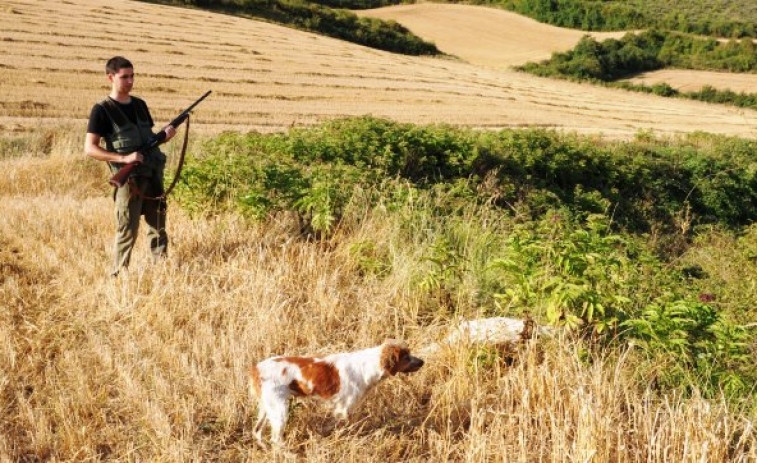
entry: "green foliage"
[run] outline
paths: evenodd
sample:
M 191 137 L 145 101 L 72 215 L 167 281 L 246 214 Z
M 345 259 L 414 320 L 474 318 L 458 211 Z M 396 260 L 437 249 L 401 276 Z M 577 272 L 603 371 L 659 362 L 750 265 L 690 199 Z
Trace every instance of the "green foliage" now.
M 492 271 L 503 270 L 505 278 L 514 278 L 497 297 L 500 311 L 508 312 L 515 307 L 542 309 L 548 322 L 555 325 L 563 325 L 573 329 L 583 327 L 593 334 L 599 334 L 616 331 L 619 321 L 625 319 L 631 302 L 629 291 L 638 281 L 638 274 L 630 259 L 636 252 L 618 235 L 609 233 L 609 222 L 605 216 L 590 215 L 583 226 L 576 224 L 567 213 L 552 212 L 539 222 L 529 223 L 515 230 L 508 243 L 506 257 L 492 261 Z
M 677 33 L 651 30 L 639 34 L 629 33 L 619 40 L 609 39 L 600 42 L 586 35 L 572 50 L 562 53 L 555 53 L 550 60 L 539 63 L 528 63 L 520 69 L 539 75 L 563 77 L 581 80 L 592 80 L 606 82 L 612 81 L 638 73 L 668 67 L 725 70 L 735 72 L 748 72 L 757 69 L 757 51 L 751 40 L 731 41 L 724 43 L 708 38 L 698 38 Z
M 413 55 L 427 55 L 440 53 L 434 45 L 424 41 L 399 24 L 393 21 L 384 21 L 376 18 L 360 17 L 345 9 L 334 9 L 329 6 L 344 5 L 339 8 L 373 7 L 374 3 L 369 0 L 362 2 L 358 0 L 310 2 L 305 0 L 144 0 L 159 3 L 192 6 L 231 14 L 261 18 L 301 29 L 318 33 L 371 47 L 388 51 Z
M 657 140 L 649 133 L 641 133 L 634 142 L 599 143 L 595 140 L 542 130 L 508 130 L 489 132 L 407 124 L 365 117 L 333 121 L 314 128 L 293 130 L 285 134 L 224 134 L 206 142 L 202 158 L 191 156 L 176 192 L 181 205 L 197 214 L 232 209 L 258 221 L 279 210 L 295 211 L 308 220 L 311 230 L 322 237 L 354 225 L 373 214 L 395 222 L 398 236 L 361 239 L 348 247 L 358 277 L 385 278 L 394 270 L 390 249 L 412 248 L 417 261 L 409 290 L 417 292 L 420 316 L 435 317 L 470 311 L 492 315 L 530 314 L 540 320 L 572 329 L 586 337 L 594 349 L 634 343 L 641 372 L 661 388 L 700 389 L 711 395 L 721 390 L 743 396 L 755 385 L 748 348 L 753 336 L 730 319 L 750 320 L 743 312 L 757 297 L 724 308 L 713 295 L 701 296 L 707 285 L 724 286 L 710 278 L 705 262 L 680 256 L 697 232 L 714 226 L 723 233 L 750 225 L 757 215 L 757 166 L 755 141 L 698 134 L 677 140 Z M 757 254 L 753 226 L 736 240 L 742 251 L 730 258 L 746 269 Z M 671 254 L 652 237 L 666 232 L 684 242 L 684 248 Z M 477 359 L 485 364 L 498 360 L 496 352 L 478 352 Z M 748 294 L 750 285 L 744 282 L 739 290 Z M 730 284 L 716 296 L 725 298 Z
M 224 135 L 206 143 L 202 160 L 190 160 L 185 169 L 184 180 L 177 191 L 180 201 L 191 211 L 238 209 L 247 216 L 261 218 L 276 210 L 295 210 L 311 218 L 313 229 L 327 233 L 339 223 L 354 191 L 377 190 L 375 199 L 396 186 L 386 179 L 401 179 L 416 188 L 444 191 L 447 202 L 436 206 L 448 213 L 459 210 L 458 204 L 489 202 L 505 210 L 538 215 L 562 205 L 579 214 L 601 213 L 613 208 L 617 223 L 632 230 L 675 229 L 682 210 L 691 212 L 691 226 L 710 222 L 739 227 L 757 215 L 757 166 L 750 155 L 757 148 L 752 140 L 714 139 L 708 151 L 693 145 L 674 146 L 647 141 L 601 146 L 590 140 L 540 130 L 481 132 L 438 126 L 418 126 L 365 117 L 333 121 L 313 129 L 297 130 L 277 135 Z
M 442 237 L 431 246 L 430 253 L 423 258 L 431 267 L 419 284 L 420 288 L 427 292 L 436 304 L 445 309 L 454 309 L 453 293 L 455 293 L 454 288 L 460 283 L 464 269 L 464 255 L 448 240 Z
M 553 25 L 585 30 L 621 30 L 651 28 L 669 29 L 687 33 L 725 37 L 755 37 L 757 32 L 754 25 L 757 21 L 757 4 L 736 0 L 699 0 L 695 2 L 681 2 L 674 0 L 475 0 L 474 3 L 496 5 Z
M 668 268 L 639 244 L 610 230 L 608 217 L 599 215 L 588 216 L 585 221 L 575 221 L 567 211 L 549 213 L 539 221 L 529 222 L 513 230 L 502 257 L 492 259 L 489 270 L 501 280 L 503 291 L 495 295 L 497 306 L 495 314 L 504 315 L 527 312 L 538 315 L 552 324 L 579 331 L 601 345 L 633 344 L 643 352 L 641 369 L 662 389 L 697 387 L 708 395 L 717 395 L 721 390 L 733 396 L 740 396 L 749 392 L 756 379 L 751 369 L 750 337 L 746 329 L 729 321 L 712 306 L 701 302 L 691 302 L 692 295 L 678 285 L 684 272 Z
M 653 377 L 664 388 L 696 384 L 711 396 L 722 390 L 730 396 L 746 393 L 750 386 L 746 383 L 754 381 L 749 350 L 749 336 L 745 328 L 728 322 L 712 307 L 703 303 L 684 300 L 655 302 L 646 307 L 637 318 L 626 320 L 622 325 L 628 329 L 625 335 L 645 352 L 650 363 L 646 368 L 661 367 Z
M 392 266 L 386 249 L 380 249 L 373 241 L 361 241 L 351 245 L 349 250 L 352 258 L 357 264 L 358 269 L 362 275 L 373 275 L 379 277 L 385 277 L 391 272 Z
M 649 24 L 649 20 L 640 12 L 636 9 L 623 3 L 616 2 L 585 0 L 484 0 L 477 3 L 501 5 L 509 9 L 543 22 L 563 27 L 587 30 L 618 30 L 644 27 Z
M 610 39 L 600 42 L 586 35 L 572 50 L 562 53 L 555 53 L 550 60 L 539 63 L 527 63 L 519 69 L 538 75 L 607 84 L 611 86 L 669 97 L 680 97 L 715 103 L 735 105 L 741 107 L 757 108 L 757 93 L 738 93 L 728 90 L 720 90 L 707 86 L 696 92 L 680 92 L 665 83 L 652 86 L 638 85 L 616 81 L 641 72 L 669 67 L 724 70 L 734 72 L 751 72 L 757 69 L 757 49 L 752 40 L 731 41 L 724 43 L 708 38 L 698 38 L 675 33 L 652 30 L 637 34 L 628 33 L 620 40 Z

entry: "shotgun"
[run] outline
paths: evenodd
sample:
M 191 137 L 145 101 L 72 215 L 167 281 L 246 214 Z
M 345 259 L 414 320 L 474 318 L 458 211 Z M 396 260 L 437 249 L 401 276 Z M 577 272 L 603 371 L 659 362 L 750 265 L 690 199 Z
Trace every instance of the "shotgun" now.
M 127 181 L 131 172 L 139 163 L 136 162 L 127 164 L 122 167 L 113 175 L 109 181 L 111 185 L 118 188 L 124 185 Z M 193 103 L 177 117 L 171 121 L 169 125 L 176 128 L 180 125 L 189 117 L 190 111 L 196 107 L 201 102 L 212 92 L 209 90 Z M 143 152 L 157 146 L 165 141 L 167 134 L 162 130 L 151 136 L 149 140 L 135 151 Z

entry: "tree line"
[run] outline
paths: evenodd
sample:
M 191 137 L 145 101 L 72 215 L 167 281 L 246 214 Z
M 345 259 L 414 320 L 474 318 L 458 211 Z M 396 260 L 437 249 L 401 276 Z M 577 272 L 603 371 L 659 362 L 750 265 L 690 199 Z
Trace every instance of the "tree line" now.
M 434 44 L 425 41 L 413 34 L 408 29 L 393 21 L 386 21 L 376 18 L 360 17 L 344 8 L 351 8 L 355 9 L 376 7 L 388 4 L 387 0 L 327 0 L 320 2 L 312 2 L 304 0 L 150 0 L 154 3 L 188 6 L 231 14 L 265 19 L 274 22 L 344 40 L 370 47 L 387 51 L 411 55 L 432 55 L 440 53 Z
M 722 37 L 756 37 L 757 7 L 746 2 L 734 0 L 700 0 L 685 2 L 678 2 L 674 0 L 472 0 L 471 3 L 494 5 L 531 17 L 539 21 L 562 27 L 593 31 L 624 30 L 654 27 L 688 33 Z

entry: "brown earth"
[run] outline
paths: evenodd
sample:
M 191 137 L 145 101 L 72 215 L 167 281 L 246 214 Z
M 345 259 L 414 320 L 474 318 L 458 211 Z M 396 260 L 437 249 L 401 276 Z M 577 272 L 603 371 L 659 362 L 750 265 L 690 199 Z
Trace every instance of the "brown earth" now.
M 147 98 L 157 123 L 162 124 L 209 88 L 215 92 L 196 110 L 195 127 L 211 133 L 227 130 L 281 131 L 293 126 L 307 126 L 332 118 L 370 114 L 405 122 L 441 123 L 478 128 L 495 128 L 534 126 L 626 138 L 644 129 L 667 135 L 702 130 L 716 133 L 754 137 L 757 118 L 753 112 L 696 102 L 672 100 L 659 97 L 535 77 L 509 70 L 488 68 L 451 59 L 397 55 L 269 23 L 208 12 L 122 0 L 113 0 L 104 5 L 96 0 L 67 0 L 61 3 L 38 0 L 10 0 L 0 10 L 0 20 L 4 26 L 0 34 L 0 133 L 19 132 L 71 122 L 85 128 L 90 107 L 109 92 L 103 64 L 113 55 L 123 54 L 135 63 L 137 80 L 133 94 Z M 538 37 L 548 35 L 536 32 L 531 43 L 539 43 Z M 524 25 L 520 36 L 530 30 Z M 497 11 L 482 9 L 493 16 Z

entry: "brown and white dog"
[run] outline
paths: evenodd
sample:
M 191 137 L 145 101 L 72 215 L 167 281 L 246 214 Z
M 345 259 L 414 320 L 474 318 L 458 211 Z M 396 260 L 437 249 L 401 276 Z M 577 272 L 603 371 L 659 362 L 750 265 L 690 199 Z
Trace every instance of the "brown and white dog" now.
M 410 373 L 419 370 L 425 363 L 419 358 L 411 356 L 408 346 L 403 342 L 390 339 L 378 346 L 354 352 L 332 354 L 322 358 L 277 356 L 262 361 L 250 369 L 249 387 L 251 395 L 258 400 L 258 415 L 254 430 L 255 439 L 264 447 L 262 437 L 265 420 L 271 425 L 271 441 L 278 446 L 282 443 L 283 433 L 287 422 L 289 401 L 292 396 L 317 396 L 333 405 L 333 412 L 337 420 L 347 420 L 350 413 L 370 389 L 383 379 L 401 373 Z

